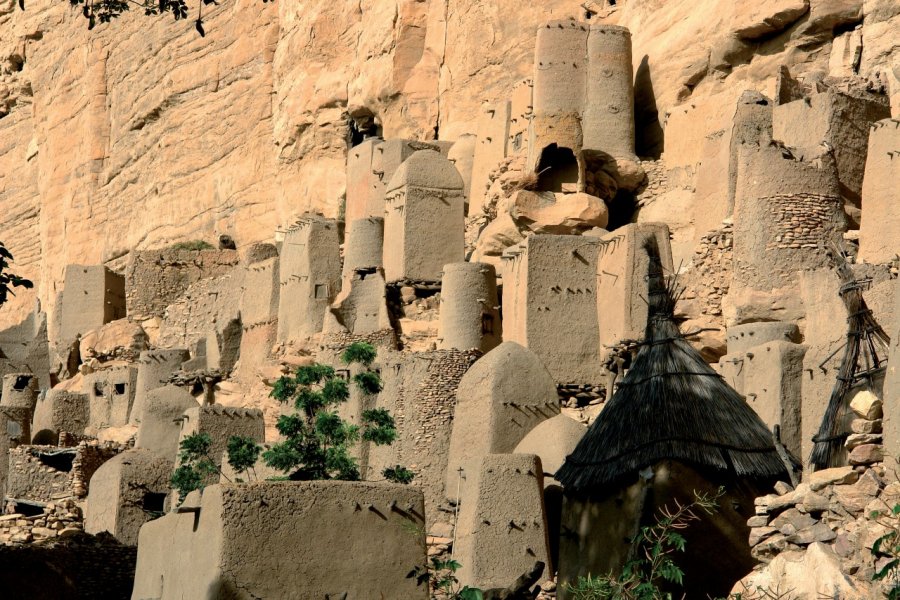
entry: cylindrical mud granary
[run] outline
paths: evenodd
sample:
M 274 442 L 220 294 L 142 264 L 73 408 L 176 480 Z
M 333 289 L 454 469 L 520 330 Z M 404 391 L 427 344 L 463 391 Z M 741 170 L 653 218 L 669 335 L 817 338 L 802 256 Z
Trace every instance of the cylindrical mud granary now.
M 134 402 L 131 412 L 129 422 L 135 425 L 140 423 L 147 395 L 150 391 L 166 385 L 169 378 L 173 373 L 181 368 L 182 364 L 190 358 L 188 350 L 184 349 L 159 349 L 143 351 L 140 355 L 136 381 Z
M 547 23 L 538 28 L 536 38 L 533 93 L 533 110 L 536 118 L 548 115 L 581 114 L 584 103 L 586 76 L 585 62 L 588 39 L 588 28 L 585 24 L 570 20 L 560 20 Z
M 588 36 L 588 26 L 573 20 L 561 20 L 546 23 L 537 29 L 532 96 L 533 116 L 530 122 L 528 148 L 528 165 L 536 171 L 544 148 L 552 144 L 570 149 L 576 156 L 580 154 L 582 147 L 581 119 L 584 108 L 587 75 L 586 52 Z
M 486 353 L 499 344 L 502 337 L 495 269 L 491 264 L 472 262 L 446 264 L 443 269 L 439 327 L 440 348 L 467 350 L 476 348 Z
M 583 149 L 601 151 L 616 157 L 632 158 L 635 152 L 634 97 L 632 62 L 631 33 L 627 28 L 614 25 L 598 24 L 591 26 L 587 40 L 587 64 L 582 125 L 583 139 Z
M 33 411 L 37 401 L 37 379 L 32 373 L 14 373 L 3 376 L 2 385 L 2 397 L 0 397 L 0 406 L 5 407 L 27 408 Z
M 383 266 L 384 219 L 380 217 L 369 217 L 352 221 L 346 238 L 342 274 L 345 280 L 352 279 L 354 272 L 358 269 L 369 269 Z

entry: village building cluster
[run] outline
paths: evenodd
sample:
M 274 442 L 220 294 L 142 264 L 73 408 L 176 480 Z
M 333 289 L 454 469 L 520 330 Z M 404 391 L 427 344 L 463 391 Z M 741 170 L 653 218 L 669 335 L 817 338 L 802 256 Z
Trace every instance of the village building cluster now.
M 461 584 L 492 591 L 509 588 L 524 575 L 543 597 L 571 598 L 566 586 L 581 576 L 617 570 L 629 556 L 629 540 L 663 507 L 723 488 L 719 511 L 688 531 L 684 568 L 688 597 L 725 596 L 741 582 L 774 585 L 798 564 L 817 565 L 841 598 L 866 597 L 877 562 L 868 550 L 876 525 L 867 516 L 880 500 L 900 501 L 889 457 L 900 455 L 900 121 L 884 95 L 854 85 L 850 78 L 808 85 L 783 70 L 773 97 L 746 91 L 737 102 L 715 203 L 706 208 L 695 239 L 684 240 L 663 221 L 639 216 L 669 185 L 664 157 L 648 161 L 636 155 L 631 33 L 624 27 L 564 20 L 538 26 L 533 74 L 507 98 L 489 98 L 475 132 L 452 142 L 367 137 L 348 151 L 346 204 L 342 220 L 309 213 L 262 244 L 135 251 L 123 273 L 102 265 L 70 265 L 51 317 L 39 307 L 19 326 L 0 332 L 0 495 L 0 543 L 17 546 L 106 531 L 121 545 L 137 549 L 132 598 L 429 598 L 429 590 L 406 575 L 430 556 L 453 556 Z M 212 477 L 180 504 L 170 485 L 182 440 L 196 432 L 210 435 L 214 462 L 226 473 L 225 443 L 237 434 L 267 445 L 279 441 L 274 424 L 284 409 L 266 396 L 277 377 L 317 361 L 345 371 L 337 356 L 354 341 L 372 343 L 384 389 L 373 399 L 352 397 L 341 413 L 356 424 L 366 408 L 388 408 L 396 419 L 397 439 L 390 447 L 361 442 L 355 447 L 363 481 L 288 482 Z M 416 473 L 410 485 L 380 482 L 382 469 L 401 463 Z

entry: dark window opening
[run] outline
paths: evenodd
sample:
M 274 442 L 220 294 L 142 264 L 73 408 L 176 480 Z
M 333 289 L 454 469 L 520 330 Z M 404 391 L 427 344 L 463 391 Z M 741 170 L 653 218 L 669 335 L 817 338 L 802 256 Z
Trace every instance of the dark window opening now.
M 71 472 L 75 456 L 75 452 L 71 450 L 64 451 L 51 453 L 38 453 L 37 457 L 43 465 L 47 466 L 57 471 L 64 472 Z
M 482 328 L 482 334 L 494 334 L 494 320 L 492 315 L 488 314 L 483 314 L 482 317 L 481 330 Z
M 143 495 L 142 504 L 143 511 L 152 512 L 156 512 L 160 513 L 164 512 L 165 506 L 165 502 L 167 495 L 166 493 L 151 492 L 147 492 Z
M 32 441 L 32 445 L 50 445 L 54 446 L 58 444 L 59 437 L 57 432 L 47 429 L 42 429 L 33 436 Z
M 555 144 L 551 144 L 542 151 L 537 170 L 538 182 L 538 191 L 560 192 L 567 191 L 576 192 L 579 179 L 579 166 L 573 151 L 569 148 L 559 147 Z
M 24 515 L 26 517 L 41 515 L 45 512 L 45 506 L 40 503 L 9 499 L 14 505 L 14 509 L 15 513 Z
M 93 393 L 95 397 L 100 397 L 104 395 L 104 390 L 105 386 L 104 382 L 95 382 L 93 386 Z
M 126 384 L 124 383 L 118 383 L 114 384 L 114 393 L 117 395 L 124 395 L 126 392 Z
M 328 299 L 328 284 L 316 284 L 314 288 L 314 299 Z
M 376 273 L 377 269 L 376 267 L 364 267 L 362 268 L 358 268 L 354 269 L 354 273 L 358 275 L 360 280 L 364 280 L 367 275 Z
M 608 223 L 606 229 L 612 231 L 627 224 L 633 222 L 635 213 L 637 207 L 635 198 L 633 193 L 623 190 L 619 190 L 612 200 L 607 202 L 609 213 Z
M 367 139 L 373 137 L 381 137 L 382 131 L 381 126 L 377 124 L 375 115 L 369 109 L 361 108 L 348 115 L 348 121 L 347 144 L 348 148 L 352 148 L 360 144 Z
M 21 391 L 25 389 L 29 386 L 32 376 L 28 375 L 18 375 L 12 388 L 17 391 Z
M 349 381 L 350 379 L 350 371 L 347 369 L 337 369 L 335 372 L 336 376 L 339 377 L 345 381 Z

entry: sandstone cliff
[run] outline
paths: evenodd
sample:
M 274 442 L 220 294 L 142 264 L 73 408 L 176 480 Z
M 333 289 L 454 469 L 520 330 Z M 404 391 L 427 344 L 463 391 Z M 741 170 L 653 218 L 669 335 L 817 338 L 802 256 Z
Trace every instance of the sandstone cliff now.
M 385 136 L 450 139 L 476 132 L 481 102 L 508 98 L 514 85 L 532 71 L 535 26 L 541 21 L 572 17 L 617 22 L 633 30 L 639 153 L 654 156 L 664 152 L 682 190 L 661 206 L 689 216 L 722 188 L 696 185 L 701 160 L 730 121 L 738 94 L 749 88 L 772 93 L 780 64 L 802 74 L 848 70 L 890 89 L 898 106 L 898 43 L 895 37 L 900 8 L 893 0 L 701 0 L 631 0 L 610 8 L 606 2 L 559 0 L 528 3 L 476 0 L 421 0 L 295 1 L 234 0 L 207 7 L 204 39 L 188 24 L 167 17 L 147 18 L 135 11 L 89 32 L 79 12 L 60 0 L 27 0 L 22 12 L 14 0 L 0 0 L 0 236 L 14 253 L 21 272 L 37 281 L 36 295 L 51 312 L 66 263 L 107 264 L 121 270 L 129 252 L 227 232 L 243 247 L 262 240 L 309 208 L 337 215 L 345 186 L 344 166 L 349 115 L 374 115 Z M 23 294 L 3 310 L 0 326 L 18 322 L 33 306 L 34 296 Z M 697 224 L 688 216 L 679 235 L 688 246 L 719 223 Z

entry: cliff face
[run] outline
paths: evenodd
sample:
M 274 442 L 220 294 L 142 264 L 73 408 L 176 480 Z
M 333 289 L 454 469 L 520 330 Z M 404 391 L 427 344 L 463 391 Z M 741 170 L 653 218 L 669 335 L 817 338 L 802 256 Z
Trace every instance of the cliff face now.
M 897 84 L 896 25 L 900 8 L 891 0 L 777 0 L 760 9 L 756 0 L 632 0 L 614 9 L 581 0 L 548 0 L 526 3 L 503 0 L 282 0 L 266 4 L 258 0 L 231 0 L 204 7 L 205 39 L 199 36 L 190 22 L 145 17 L 136 10 L 89 32 L 79 10 L 60 0 L 26 0 L 25 12 L 13 0 L 0 0 L 0 238 L 15 253 L 18 271 L 36 280 L 38 297 L 51 312 L 66 263 L 106 263 L 121 269 L 129 252 L 228 232 L 242 246 L 272 238 L 272 232 L 309 208 L 335 216 L 343 193 L 348 114 L 374 114 L 385 136 L 451 140 L 476 131 L 481 102 L 506 99 L 516 83 L 532 73 L 535 30 L 540 21 L 565 18 L 609 20 L 633 30 L 639 149 L 651 154 L 681 152 L 673 164 L 691 169 L 703 139 L 732 117 L 735 98 L 747 87 L 772 93 L 779 65 L 787 64 L 801 73 L 854 63 L 859 75 Z M 691 132 L 675 146 L 662 143 L 668 113 L 688 110 L 707 106 L 691 118 Z M 0 327 L 19 321 L 33 306 L 34 295 L 22 295 L 3 310 Z M 854 55 L 854 26 L 862 25 L 861 57 Z

